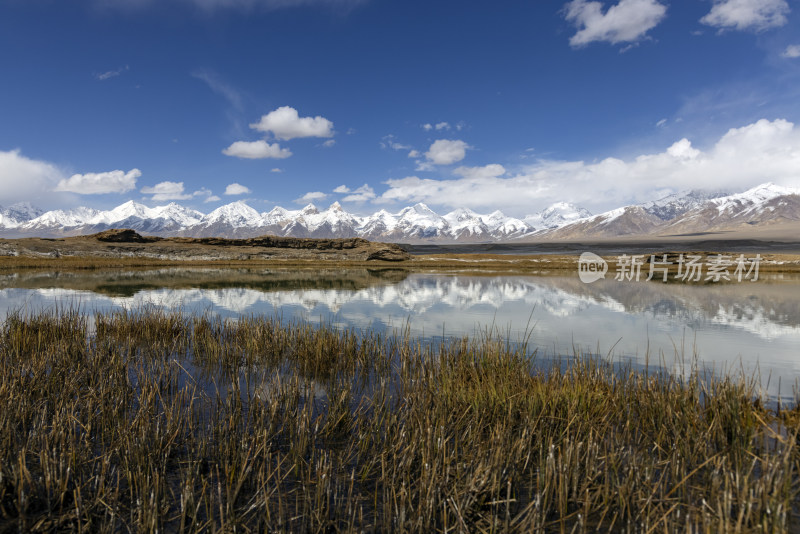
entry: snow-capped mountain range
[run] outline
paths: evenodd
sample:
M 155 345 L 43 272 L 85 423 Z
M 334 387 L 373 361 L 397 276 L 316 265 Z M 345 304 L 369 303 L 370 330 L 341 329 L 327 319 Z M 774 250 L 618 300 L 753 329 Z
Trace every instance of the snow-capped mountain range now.
M 131 201 L 106 211 L 83 207 L 67 211 L 59 210 L 44 212 L 28 204 L 19 204 L 0 210 L 0 237 L 57 237 L 93 233 L 112 228 L 131 228 L 143 234 L 167 236 L 244 238 L 267 234 L 297 237 L 361 237 L 372 240 L 413 243 L 436 242 L 484 242 L 532 239 L 566 239 L 590 237 L 646 236 L 713 231 L 725 231 L 771 224 L 797 224 L 800 236 L 800 189 L 765 183 L 742 193 L 687 191 L 642 204 L 626 206 L 596 215 L 570 203 L 558 202 L 540 212 L 518 219 L 496 211 L 487 215 L 462 207 L 441 216 L 421 202 L 395 213 L 381 210 L 367 216 L 348 214 L 337 201 L 322 211 L 311 203 L 298 211 L 278 207 L 261 214 L 241 200 L 222 206 L 207 214 L 173 203 L 153 208 Z

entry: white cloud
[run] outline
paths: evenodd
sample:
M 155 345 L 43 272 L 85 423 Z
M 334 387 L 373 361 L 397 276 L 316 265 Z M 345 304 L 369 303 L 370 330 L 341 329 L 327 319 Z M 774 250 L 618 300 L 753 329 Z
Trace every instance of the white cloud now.
M 663 127 L 666 125 L 667 121 L 667 119 L 665 118 L 663 118 L 656 123 L 656 127 Z
M 216 201 L 220 201 L 221 199 L 219 196 L 215 195 L 210 195 L 212 196 L 208 196 L 204 201 L 204 203 L 214 202 Z
M 383 137 L 380 143 L 381 148 L 385 149 L 400 150 L 408 150 L 412 148 L 411 146 L 407 145 L 397 142 L 395 136 L 390 134 Z
M 645 38 L 646 33 L 662 21 L 666 13 L 667 8 L 657 0 L 621 0 L 603 12 L 603 3 L 598 1 L 573 0 L 565 5 L 566 20 L 572 22 L 578 29 L 577 33 L 570 38 L 570 45 L 574 47 L 581 47 L 595 41 L 604 41 L 612 44 L 623 43 L 635 43 Z
M 366 184 L 352 191 L 349 195 L 344 197 L 341 201 L 348 202 L 364 202 L 376 198 L 376 194 L 372 188 Z M 339 191 L 334 190 L 335 193 Z
M 41 198 L 43 193 L 52 191 L 58 181 L 64 178 L 64 173 L 56 166 L 47 162 L 30 159 L 22 155 L 18 149 L 10 151 L 0 151 L 0 203 L 13 203 L 21 201 L 30 201 Z
M 781 55 L 786 58 L 796 58 L 800 57 L 800 44 L 796 44 L 794 45 L 789 45 Z
M 241 141 L 234 142 L 227 148 L 223 150 L 223 154 L 234 157 L 250 159 L 263 159 L 267 158 L 284 159 L 289 157 L 293 154 L 289 149 L 280 147 L 278 143 L 270 144 L 263 140 L 253 142 Z
M 345 185 L 341 185 L 337 187 L 332 191 L 335 193 L 344 194 L 349 193 L 352 191 Z
M 786 0 L 715 0 L 710 12 L 700 19 L 700 23 L 724 29 L 749 30 L 761 31 L 769 28 L 783 26 L 788 22 L 786 16 L 790 10 Z
M 433 129 L 433 125 L 429 123 L 426 123 L 422 125 L 422 128 L 426 131 L 430 131 Z
M 143 187 L 140 192 L 147 195 L 153 195 L 152 200 L 157 202 L 171 200 L 185 200 L 193 197 L 195 195 L 184 193 L 184 182 L 179 182 L 163 181 L 152 187 Z
M 210 202 L 209 198 L 215 200 L 220 200 L 219 196 L 213 195 L 212 191 L 202 186 L 200 189 L 193 192 L 191 196 L 194 197 L 206 197 L 203 202 Z
M 333 147 L 336 143 L 337 142 L 333 139 L 329 139 L 322 143 L 322 146 L 325 148 L 329 148 Z
M 667 150 L 666 153 L 677 161 L 682 161 L 697 159 L 701 154 L 699 150 L 693 147 L 688 139 L 684 138 L 672 144 Z
M 466 149 L 470 147 L 463 141 L 459 140 L 454 140 L 442 139 L 434 142 L 425 154 L 426 158 L 432 163 L 436 165 L 448 165 L 463 160 L 466 153 Z
M 250 127 L 259 131 L 272 134 L 277 138 L 283 140 L 308 137 L 321 137 L 325 138 L 333 136 L 333 123 L 322 116 L 310 117 L 299 117 L 297 110 L 288 106 L 283 106 L 261 117 L 260 122 L 251 124 Z
M 688 139 L 680 139 L 661 152 L 624 159 L 609 157 L 598 162 L 540 160 L 536 164 L 520 168 L 516 174 L 506 177 L 499 174 L 500 165 L 471 168 L 459 168 L 460 179 L 424 179 L 414 176 L 387 181 L 388 189 L 375 202 L 422 202 L 453 207 L 463 206 L 475 209 L 501 209 L 522 214 L 537 211 L 556 201 L 571 201 L 597 212 L 627 204 L 651 200 L 667 191 L 702 188 L 740 191 L 768 181 L 785 186 L 800 187 L 800 129 L 790 122 L 780 119 L 772 121 L 763 119 L 755 123 L 729 130 L 712 146 L 705 150 L 694 147 Z
M 95 78 L 101 81 L 116 77 L 120 75 L 125 71 L 129 70 L 129 66 L 125 65 L 127 66 L 114 70 L 112 70 L 101 73 L 95 74 Z
M 470 179 L 477 179 L 475 180 L 484 179 L 495 178 L 506 173 L 506 169 L 502 165 L 496 164 L 490 164 L 482 167 L 459 167 L 453 170 L 454 174 Z
M 309 192 L 297 199 L 295 199 L 295 203 L 303 204 L 312 203 L 316 201 L 324 200 L 328 195 L 322 192 L 317 191 L 315 192 Z
M 418 150 L 411 150 L 410 152 L 409 150 L 408 157 L 411 158 L 418 158 L 422 156 Z
M 235 195 L 250 194 L 251 190 L 247 187 L 237 183 L 232 183 L 227 186 L 224 195 Z
M 139 169 L 132 169 L 126 173 L 121 170 L 97 173 L 75 174 L 67 179 L 61 179 L 56 186 L 55 191 L 64 192 L 69 192 L 81 194 L 93 194 L 124 193 L 135 189 L 137 180 L 142 174 Z
M 275 173 L 281 173 L 284 171 L 281 169 L 276 167 L 271 169 L 270 172 Z
M 452 128 L 448 122 L 441 122 L 436 124 L 435 123 L 435 128 L 437 131 L 444 130 L 448 130 Z

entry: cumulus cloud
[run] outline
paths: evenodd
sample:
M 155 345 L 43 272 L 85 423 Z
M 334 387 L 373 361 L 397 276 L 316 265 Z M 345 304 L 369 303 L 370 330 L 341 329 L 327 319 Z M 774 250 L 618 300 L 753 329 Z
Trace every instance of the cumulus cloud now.
M 69 192 L 81 194 L 95 194 L 124 193 L 135 189 L 137 180 L 142 174 L 139 169 L 133 169 L 127 172 L 119 170 L 97 173 L 75 174 L 68 178 L 61 179 L 58 183 L 54 191 L 65 192 Z
M 64 176 L 63 172 L 56 166 L 47 162 L 30 159 L 22 155 L 18 149 L 10 151 L 0 151 L 0 203 L 10 204 L 21 201 L 30 201 L 41 198 L 42 193 L 51 191 Z
M 215 195 L 209 195 L 204 201 L 204 203 L 214 202 L 216 201 L 220 201 L 221 199 L 219 196 Z
M 270 144 L 263 140 L 253 141 L 254 142 L 240 141 L 235 142 L 227 148 L 223 150 L 223 154 L 235 157 L 249 159 L 264 159 L 268 158 L 283 159 L 290 157 L 292 153 L 289 149 L 280 147 L 278 143 Z
M 597 1 L 573 0 L 565 5 L 565 18 L 578 28 L 577 33 L 570 38 L 570 45 L 574 47 L 581 47 L 595 41 L 608 42 L 612 44 L 623 43 L 635 43 L 645 38 L 647 32 L 660 23 L 665 16 L 667 8 L 657 0 L 621 0 L 603 12 L 604 3 Z
M 520 168 L 515 174 L 508 176 L 500 173 L 500 165 L 471 168 L 459 168 L 455 179 L 424 179 L 414 176 L 389 180 L 387 190 L 375 202 L 422 202 L 453 207 L 464 206 L 476 209 L 502 209 L 524 214 L 537 211 L 556 201 L 571 201 L 597 212 L 627 204 L 646 201 L 668 192 L 701 188 L 739 191 L 769 181 L 785 186 L 800 187 L 800 128 L 782 118 L 772 121 L 764 119 L 752 124 L 730 130 L 705 151 L 696 147 L 687 139 L 680 139 L 661 152 L 624 159 L 609 157 L 597 162 L 541 160 L 532 165 Z
M 786 17 L 790 10 L 786 0 L 715 0 L 710 12 L 700 19 L 700 22 L 707 25 L 724 29 L 747 30 L 762 31 L 769 28 L 783 26 L 788 22 Z
M 313 192 L 309 192 L 294 201 L 295 202 L 301 204 L 314 203 L 312 202 L 323 200 L 329 196 L 325 193 L 317 191 Z
M 369 185 L 365 184 L 364 185 L 352 191 L 347 190 L 350 194 L 344 197 L 341 201 L 348 202 L 365 202 L 373 199 L 377 197 L 373 189 Z M 341 185 L 337 190 L 341 188 Z M 334 192 L 338 192 L 335 189 Z
M 251 124 L 250 127 L 259 131 L 273 134 L 277 139 L 288 140 L 296 138 L 315 137 L 329 138 L 334 135 L 332 122 L 322 116 L 310 117 L 300 117 L 296 109 L 289 106 L 283 106 L 261 117 L 259 122 Z
M 421 157 L 421 155 L 419 151 L 414 149 L 409 151 L 408 156 L 410 158 L 417 158 Z
M 451 129 L 450 123 L 446 122 L 439 122 L 434 126 L 437 131 L 443 130 L 447 130 Z
M 335 193 L 344 194 L 349 193 L 352 191 L 345 185 L 341 185 L 337 187 L 332 191 Z
M 468 145 L 464 141 L 456 140 L 441 139 L 434 142 L 425 154 L 426 158 L 433 164 L 438 165 L 447 165 L 455 163 L 464 159 Z
M 322 145 L 325 148 L 329 148 L 333 147 L 336 143 L 336 141 L 334 139 L 330 139 L 323 142 Z
M 781 55 L 786 58 L 796 58 L 800 57 L 800 44 L 793 45 L 789 45 L 784 51 Z
M 224 195 L 235 195 L 250 194 L 251 190 L 247 187 L 237 183 L 232 183 L 227 186 Z
M 151 187 L 143 187 L 140 192 L 147 195 L 152 195 L 152 200 L 157 202 L 171 200 L 183 200 L 191 198 L 195 195 L 184 192 L 184 183 L 182 182 L 163 181 Z

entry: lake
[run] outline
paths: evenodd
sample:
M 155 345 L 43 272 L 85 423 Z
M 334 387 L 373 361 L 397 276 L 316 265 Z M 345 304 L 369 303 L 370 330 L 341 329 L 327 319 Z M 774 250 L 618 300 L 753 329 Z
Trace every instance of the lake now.
M 33 312 L 61 307 L 77 307 L 89 314 L 123 308 L 134 309 L 150 306 L 194 314 L 207 313 L 233 319 L 244 315 L 277 314 L 287 321 L 304 321 L 390 333 L 398 329 L 431 341 L 449 337 L 495 335 L 514 343 L 527 340 L 529 349 L 538 359 L 591 354 L 634 365 L 664 366 L 676 373 L 687 373 L 695 362 L 719 374 L 743 372 L 758 379 L 763 389 L 771 398 L 793 403 L 800 373 L 800 276 L 762 273 L 758 282 L 742 282 L 695 284 L 601 280 L 591 284 L 582 283 L 577 276 L 480 275 L 473 273 L 437 274 L 412 272 L 400 269 L 326 269 L 318 270 L 169 268 L 154 270 L 63 272 L 22 272 L 0 274 L 0 318 L 15 310 Z

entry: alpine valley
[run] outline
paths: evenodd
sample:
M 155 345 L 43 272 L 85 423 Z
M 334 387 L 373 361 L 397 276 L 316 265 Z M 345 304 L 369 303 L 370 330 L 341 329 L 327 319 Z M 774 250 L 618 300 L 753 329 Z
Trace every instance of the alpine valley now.
M 348 213 L 337 201 L 322 211 L 311 203 L 298 211 L 279 207 L 260 213 L 242 200 L 224 205 L 206 214 L 174 203 L 151 208 L 131 200 L 107 212 L 85 207 L 69 210 L 42 211 L 26 203 L 0 209 L 0 237 L 63 237 L 94 233 L 114 228 L 130 228 L 144 234 L 164 236 L 246 238 L 268 234 L 291 237 L 335 238 L 360 237 L 377 241 L 405 243 L 466 243 L 539 241 L 728 234 L 737 235 L 755 231 L 764 236 L 800 237 L 800 188 L 790 188 L 766 183 L 740 193 L 695 190 L 683 192 L 642 204 L 625 206 L 596 215 L 570 203 L 559 202 L 538 213 L 519 218 L 506 216 L 500 210 L 484 215 L 462 207 L 441 216 L 421 202 L 395 213 L 383 210 L 364 216 Z

